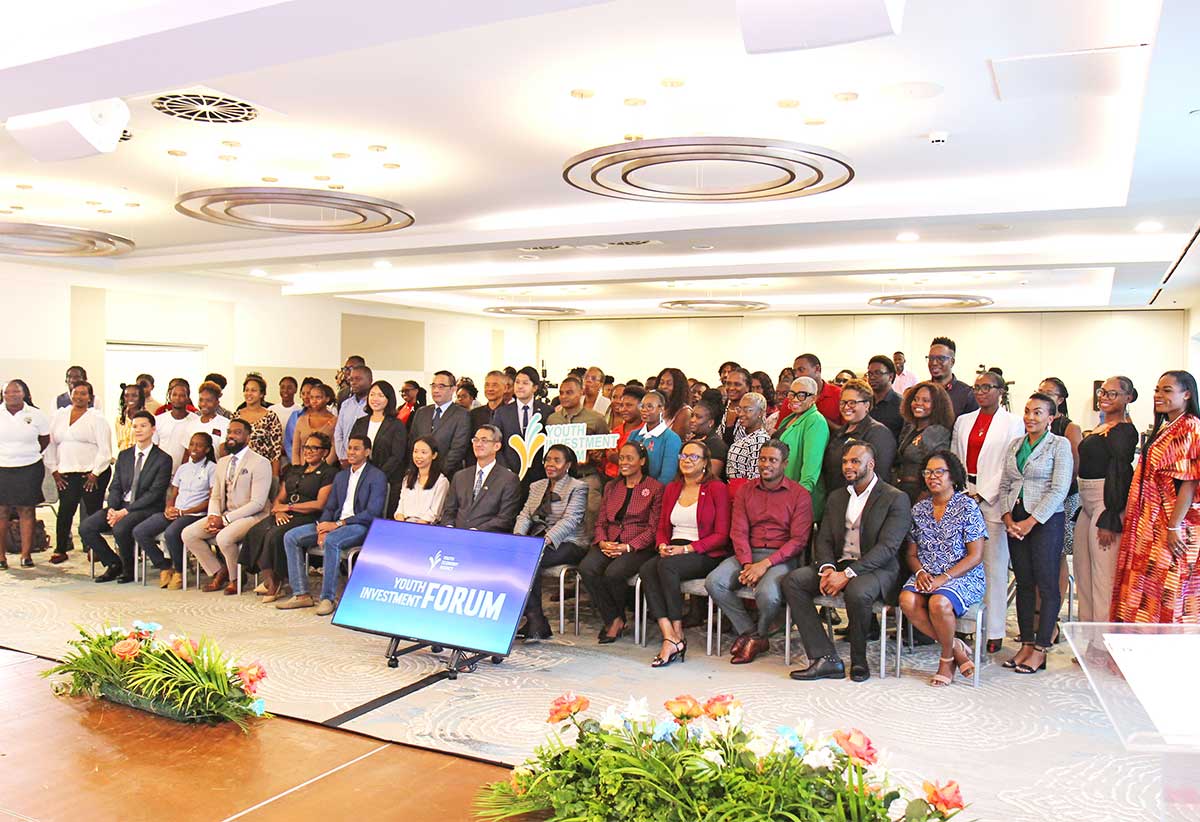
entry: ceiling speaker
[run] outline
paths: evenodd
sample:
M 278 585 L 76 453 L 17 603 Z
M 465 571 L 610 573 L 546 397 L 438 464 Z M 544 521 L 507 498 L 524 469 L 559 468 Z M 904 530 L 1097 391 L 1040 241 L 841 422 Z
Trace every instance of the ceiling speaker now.
M 7 120 L 5 128 L 17 143 L 36 159 L 45 162 L 74 159 L 115 151 L 130 120 L 130 112 L 125 102 L 118 97 L 84 104 L 11 117 Z

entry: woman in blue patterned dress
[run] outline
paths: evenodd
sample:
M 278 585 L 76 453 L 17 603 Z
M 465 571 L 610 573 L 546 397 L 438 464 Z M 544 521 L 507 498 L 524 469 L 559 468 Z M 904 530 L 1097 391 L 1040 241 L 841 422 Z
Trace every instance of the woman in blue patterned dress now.
M 905 560 L 913 573 L 900 593 L 900 606 L 915 628 L 936 639 L 942 645 L 938 670 L 928 684 L 941 687 L 951 684 L 956 666 L 965 678 L 973 675 L 974 667 L 965 644 L 955 637 L 956 619 L 972 605 L 981 601 L 985 592 L 986 580 L 982 564 L 983 542 L 988 532 L 980 508 L 966 493 L 966 472 L 958 457 L 948 450 L 939 450 L 927 455 L 921 476 L 931 496 L 916 503 L 912 509 L 913 526 L 905 546 Z

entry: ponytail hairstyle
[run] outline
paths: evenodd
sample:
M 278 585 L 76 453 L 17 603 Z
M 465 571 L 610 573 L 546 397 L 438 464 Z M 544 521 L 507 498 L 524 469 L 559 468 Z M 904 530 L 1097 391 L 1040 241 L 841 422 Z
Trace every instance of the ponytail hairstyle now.
M 193 437 L 198 436 L 202 437 L 206 445 L 206 459 L 215 464 L 217 461 L 215 450 L 212 438 L 208 432 L 200 431 L 192 435 Z

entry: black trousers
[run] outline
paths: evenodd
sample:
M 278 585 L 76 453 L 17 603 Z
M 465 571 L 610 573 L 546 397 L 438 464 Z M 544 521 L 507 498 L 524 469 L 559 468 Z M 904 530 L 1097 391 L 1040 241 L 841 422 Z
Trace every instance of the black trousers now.
M 705 577 L 721 563 L 724 558 L 697 553 L 688 553 L 669 556 L 656 555 L 642 566 L 640 572 L 643 593 L 646 598 L 649 618 L 656 619 L 667 618 L 673 621 L 680 621 L 683 617 L 683 595 L 680 589 L 682 582 Z
M 288 567 L 283 542 L 285 534 L 292 529 L 317 522 L 320 513 L 294 513 L 290 521 L 282 525 L 276 525 L 275 514 L 269 514 L 248 531 L 241 544 L 238 561 L 245 572 L 256 573 L 262 571 L 279 569 L 281 575 L 286 576 Z
M 1021 642 L 1034 642 L 1042 648 L 1049 648 L 1061 606 L 1059 579 L 1064 537 L 1065 515 L 1059 511 L 1044 523 L 1036 524 L 1023 540 L 1009 539 L 1009 548 L 1016 586 L 1016 607 Z M 1019 502 L 1013 513 L 1014 519 L 1025 519 L 1028 515 Z M 1041 597 L 1040 611 L 1035 624 L 1038 593 Z
M 105 492 L 111 478 L 111 469 L 107 469 L 98 475 L 95 489 L 91 491 L 84 491 L 84 484 L 88 474 L 84 472 L 73 472 L 60 474 L 66 483 L 66 487 L 59 493 L 59 499 L 56 526 L 56 553 L 66 553 L 73 549 L 72 530 L 76 511 L 81 508 L 80 517 L 81 521 L 102 508 Z
M 584 555 L 586 549 L 571 542 L 565 542 L 555 546 L 547 546 L 543 551 L 539 567 L 539 571 L 534 577 L 525 611 L 526 615 L 538 619 L 545 620 L 542 602 L 542 580 L 541 569 L 557 565 L 578 563 Z
M 625 604 L 629 587 L 628 580 L 636 574 L 646 562 L 657 555 L 653 547 L 610 558 L 594 545 L 578 566 L 583 583 L 606 625 L 619 618 L 624 619 L 626 613 Z
M 92 551 L 94 559 L 107 567 L 119 567 L 125 576 L 132 576 L 134 567 L 133 560 L 135 541 L 133 531 L 141 523 L 159 512 L 151 510 L 141 510 L 129 513 L 118 522 L 115 527 L 110 527 L 107 521 L 108 508 L 94 512 L 81 523 L 79 531 L 84 548 Z M 103 534 L 112 533 L 119 550 L 119 556 L 111 550 Z
M 834 645 L 830 639 L 813 599 L 820 595 L 820 579 L 817 568 L 811 565 L 796 569 L 788 574 L 783 583 L 783 592 L 791 610 L 791 615 L 805 648 L 807 658 L 811 661 L 836 654 Z M 850 580 L 842 592 L 846 607 L 848 624 L 848 637 L 851 653 L 851 664 L 866 665 L 867 634 L 872 614 L 872 607 L 875 602 L 884 599 L 885 588 L 879 576 L 872 572 L 863 572 Z M 843 571 L 845 563 L 839 563 L 838 569 Z

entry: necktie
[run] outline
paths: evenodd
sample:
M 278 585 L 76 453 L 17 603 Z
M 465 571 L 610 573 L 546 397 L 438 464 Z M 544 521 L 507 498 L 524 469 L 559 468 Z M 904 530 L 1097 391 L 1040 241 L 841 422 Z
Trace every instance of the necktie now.
M 136 499 L 138 491 L 138 482 L 143 465 L 144 457 L 144 452 L 139 451 L 136 458 L 131 488 L 131 501 Z
M 528 428 L 529 422 L 529 411 L 530 409 L 528 405 L 525 405 L 522 410 L 522 434 Z
M 435 428 L 440 419 L 442 415 L 442 409 L 440 406 L 435 408 L 433 419 L 433 425 Z
M 474 484 L 472 501 L 473 500 L 477 499 L 482 487 L 484 476 L 484 471 L 481 467 L 477 472 L 476 480 Z
M 237 457 L 231 457 L 226 479 L 226 492 L 227 496 L 231 493 L 233 485 L 235 481 L 236 475 Z

